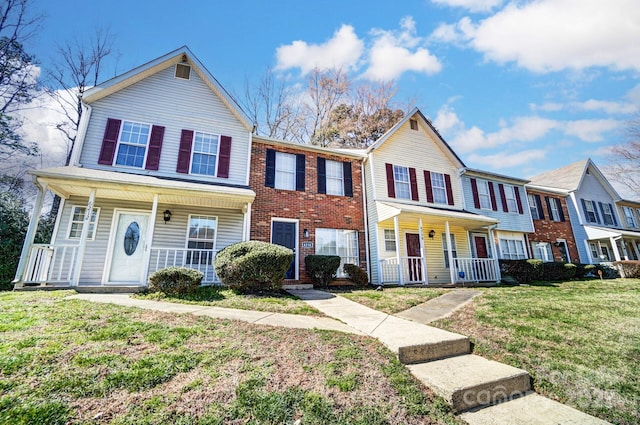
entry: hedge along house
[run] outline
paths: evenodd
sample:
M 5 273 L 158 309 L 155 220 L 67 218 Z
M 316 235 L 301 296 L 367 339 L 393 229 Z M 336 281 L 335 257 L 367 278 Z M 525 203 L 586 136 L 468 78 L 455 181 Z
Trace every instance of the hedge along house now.
M 362 168 L 363 152 L 354 150 L 337 150 L 267 138 L 254 135 L 252 143 L 250 185 L 256 194 L 251 213 L 251 239 L 283 245 L 294 250 L 295 259 L 287 273 L 285 285 L 307 284 L 311 282 L 305 271 L 305 257 L 314 254 L 341 256 L 341 265 L 338 271 L 338 277 L 344 277 L 343 264 L 355 264 L 366 270 L 367 264 L 367 246 L 364 214 Z
M 465 168 L 461 171 L 461 177 L 464 196 L 464 206 L 468 211 L 494 218 L 500 222 L 487 229 L 472 230 L 470 236 L 473 258 L 495 258 L 494 255 L 501 259 L 525 259 L 531 257 L 527 248 L 527 236 L 534 230 L 526 195 L 525 184 L 529 181 L 485 171 Z M 493 254 L 492 243 L 497 247 L 497 253 Z
M 615 205 L 621 201 L 620 197 L 602 173 L 589 158 L 539 175 L 531 178 L 531 185 L 535 188 L 544 188 L 559 189 L 568 192 L 568 199 L 567 206 L 573 232 L 576 241 L 579 258 L 579 262 L 596 264 L 617 261 L 630 258 L 628 250 L 629 243 L 637 244 L 640 239 L 640 232 L 626 229 Z
M 34 211 L 40 210 L 45 192 L 52 192 L 63 198 L 50 244 L 33 244 L 33 238 L 38 222 L 38 213 L 31 220 L 16 276 L 18 287 L 22 284 L 53 284 L 76 287 L 143 287 L 150 272 L 169 266 L 185 266 L 201 270 L 205 275 L 203 283 L 217 282 L 211 262 L 217 251 L 232 243 L 249 239 L 249 214 L 255 194 L 248 186 L 252 126 L 239 107 L 187 47 L 183 47 L 88 90 L 82 100 L 83 115 L 70 166 L 31 171 L 34 181 L 40 190 Z
M 420 111 L 416 107 L 368 149 L 364 164 L 366 195 L 366 216 L 368 221 L 371 267 L 370 274 L 372 282 L 378 284 L 443 284 L 501 280 L 496 254 L 489 258 L 475 258 L 470 235 L 476 232 L 486 233 L 498 223 L 497 219 L 465 210 L 459 172 L 464 167 L 463 163 Z M 496 251 L 490 240 L 488 250 Z

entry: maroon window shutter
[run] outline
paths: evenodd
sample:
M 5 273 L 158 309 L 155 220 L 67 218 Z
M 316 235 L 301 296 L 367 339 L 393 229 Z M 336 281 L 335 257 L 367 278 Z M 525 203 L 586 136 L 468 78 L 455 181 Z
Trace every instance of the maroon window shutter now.
M 112 165 L 114 159 L 121 122 L 120 120 L 108 118 L 107 123 L 99 156 L 98 164 L 107 165 Z
M 518 212 L 519 214 L 523 214 L 523 208 L 521 200 L 519 188 L 514 186 L 514 190 L 517 204 Z
M 493 211 L 498 211 L 496 197 L 494 187 L 494 183 L 492 182 L 488 182 L 489 191 L 490 195 L 491 205 Z
M 478 209 L 480 208 L 480 203 L 478 190 L 477 183 L 476 179 L 470 179 L 470 180 L 472 192 L 473 197 L 474 207 Z
M 194 132 L 191 130 L 182 130 L 179 148 L 178 158 L 176 172 L 189 174 L 192 144 Z
M 499 190 L 502 202 L 503 211 L 506 212 L 508 212 L 508 208 L 504 186 L 503 184 L 499 184 Z
M 387 182 L 388 196 L 391 198 L 395 198 L 395 188 L 394 179 L 393 164 L 386 163 L 386 174 Z
M 417 201 L 419 201 L 418 187 L 417 186 L 416 172 L 415 168 L 409 168 L 409 176 L 410 180 L 411 196 L 412 200 Z
M 155 126 L 155 124 L 152 128 L 146 162 L 145 169 L 150 170 L 158 170 L 164 133 L 165 127 L 161 126 Z
M 220 147 L 219 152 L 217 177 L 222 178 L 229 178 L 229 171 L 231 151 L 231 144 L 232 138 L 229 136 L 221 136 L 220 141 Z
M 447 202 L 450 206 L 454 205 L 453 193 L 452 188 L 451 179 L 449 174 L 444 174 L 445 184 L 447 196 Z
M 426 187 L 427 202 L 432 203 L 433 203 L 434 198 L 433 197 L 433 191 L 430 171 L 426 170 L 424 170 L 425 187 Z

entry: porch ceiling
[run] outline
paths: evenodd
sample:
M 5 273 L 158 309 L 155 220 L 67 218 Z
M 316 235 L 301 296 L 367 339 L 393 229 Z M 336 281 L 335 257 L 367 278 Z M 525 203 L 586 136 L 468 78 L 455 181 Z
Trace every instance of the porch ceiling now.
M 178 181 L 143 175 L 138 175 L 87 169 L 76 167 L 57 167 L 30 172 L 40 184 L 47 184 L 49 190 L 66 199 L 72 196 L 88 197 L 94 188 L 96 192 L 96 198 L 117 199 L 144 202 L 153 202 L 154 195 L 158 194 L 158 202 L 164 204 L 240 209 L 255 198 L 255 192 L 247 188 L 228 187 L 209 184 Z
M 475 229 L 484 227 L 499 223 L 499 220 L 489 217 L 462 211 L 455 211 L 424 206 L 394 203 L 388 202 L 376 202 L 379 222 L 387 221 L 397 216 L 400 222 L 409 221 L 417 222 L 419 219 L 423 219 L 426 223 L 443 225 L 446 221 L 452 226 L 461 227 L 467 229 Z
M 640 232 L 636 232 L 624 230 L 617 229 L 605 228 L 594 226 L 584 226 L 587 236 L 589 240 L 606 239 L 613 237 L 627 237 L 640 239 Z

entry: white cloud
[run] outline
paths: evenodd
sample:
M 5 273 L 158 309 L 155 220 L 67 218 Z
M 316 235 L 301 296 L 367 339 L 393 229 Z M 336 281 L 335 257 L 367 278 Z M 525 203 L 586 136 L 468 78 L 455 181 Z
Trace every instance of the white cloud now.
M 483 165 L 489 169 L 504 169 L 528 164 L 534 161 L 545 159 L 546 151 L 542 149 L 532 149 L 516 152 L 511 151 L 488 155 L 483 155 L 473 154 L 469 155 L 470 162 Z
M 465 17 L 454 24 L 448 24 L 442 23 L 435 29 L 429 37 L 429 40 L 439 42 L 458 44 L 464 44 L 470 41 L 473 37 L 475 28 L 470 18 Z
M 364 50 L 364 42 L 358 38 L 353 27 L 349 25 L 342 25 L 342 27 L 333 34 L 332 38 L 321 44 L 309 44 L 304 41 L 295 41 L 288 45 L 281 46 L 276 49 L 277 64 L 275 68 L 281 70 L 293 68 L 300 68 L 303 75 L 308 73 L 315 68 L 326 69 L 354 69 L 356 66 Z
M 577 109 L 585 111 L 602 111 L 608 114 L 630 114 L 638 111 L 638 105 L 633 104 L 631 103 L 623 102 L 605 101 L 593 99 L 582 102 L 575 102 L 570 105 L 574 106 Z
M 640 11 L 636 0 L 610 0 L 606 2 L 599 0 L 535 0 L 526 2 L 512 2 L 495 14 L 473 25 L 471 30 L 465 22 L 466 29 L 462 31 L 462 19 L 456 26 L 439 32 L 452 39 L 457 40 L 472 37 L 469 46 L 484 54 L 485 59 L 501 63 L 515 62 L 519 66 L 535 72 L 548 72 L 568 69 L 579 70 L 592 67 L 605 67 L 617 70 L 640 70 L 640 43 L 634 41 L 640 40 Z M 452 29 L 458 31 L 457 38 L 450 33 Z
M 564 123 L 564 133 L 568 135 L 572 135 L 577 137 L 583 141 L 592 143 L 596 142 L 600 142 L 604 140 L 603 133 L 611 131 L 620 128 L 621 124 L 618 120 L 608 119 L 586 120 L 577 120 Z
M 431 0 L 432 3 L 451 7 L 459 7 L 467 9 L 472 12 L 484 12 L 489 11 L 495 7 L 500 5 L 504 2 L 501 0 Z
M 388 81 L 395 79 L 405 72 L 410 71 L 432 74 L 439 72 L 442 67 L 440 61 L 425 48 L 421 46 L 425 42 L 424 38 L 417 36 L 415 22 L 412 17 L 406 17 L 401 22 L 401 29 L 397 31 L 390 31 L 379 29 L 372 30 L 373 43 L 368 53 L 368 68 L 363 75 L 367 79 Z

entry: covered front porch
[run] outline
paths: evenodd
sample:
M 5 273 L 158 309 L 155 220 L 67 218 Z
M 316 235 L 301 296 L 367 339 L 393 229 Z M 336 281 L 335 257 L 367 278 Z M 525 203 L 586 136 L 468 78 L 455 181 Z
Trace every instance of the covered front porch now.
M 377 226 L 379 237 L 377 248 L 377 265 L 380 284 L 462 284 L 500 281 L 500 275 L 493 235 L 493 229 L 497 221 L 491 218 L 467 212 L 421 206 L 384 202 L 377 202 L 378 221 Z M 470 235 L 479 233 L 487 235 L 483 240 L 484 256 L 474 244 L 480 242 Z
M 204 274 L 203 284 L 211 284 L 219 282 L 213 268 L 213 260 L 218 251 L 229 244 L 248 239 L 251 207 L 255 194 L 248 188 L 197 183 L 173 179 L 86 169 L 75 167 L 62 167 L 35 171 L 32 178 L 40 191 L 35 201 L 34 211 L 40 211 L 45 194 L 49 192 L 59 195 L 62 199 L 51 242 L 47 244 L 33 244 L 40 214 L 34 214 L 30 222 L 14 282 L 17 288 L 28 286 L 127 288 L 145 288 L 149 274 L 166 267 L 183 266 L 199 270 Z
M 592 264 L 603 263 L 625 260 L 640 260 L 640 232 L 592 226 L 584 226 L 588 238 L 584 242 Z

